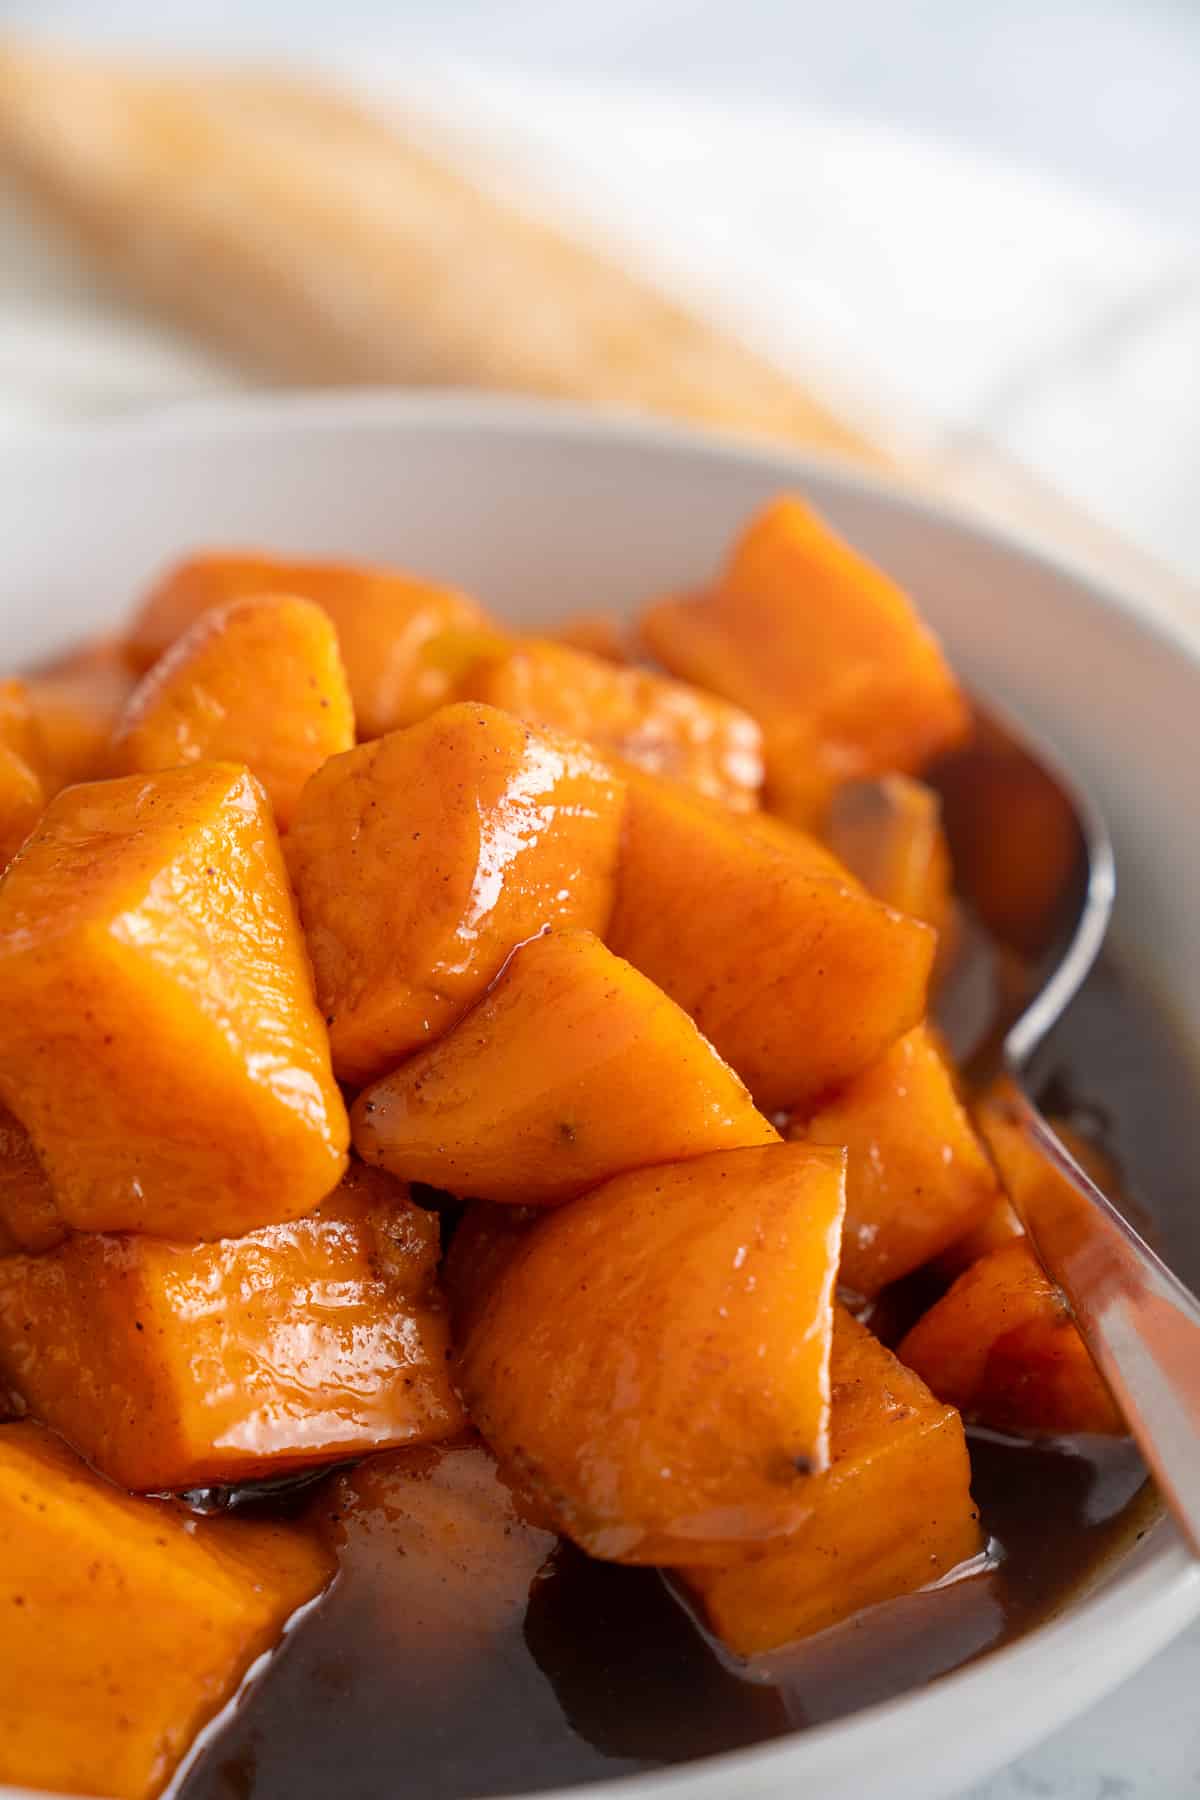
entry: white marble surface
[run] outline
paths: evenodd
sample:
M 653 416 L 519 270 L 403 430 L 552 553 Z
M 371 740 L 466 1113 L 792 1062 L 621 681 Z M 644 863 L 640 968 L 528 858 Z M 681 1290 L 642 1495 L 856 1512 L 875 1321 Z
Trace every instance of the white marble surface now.
M 842 0 L 836 9 L 795 0 L 745 0 L 725 9 L 690 0 L 425 0 L 339 0 L 337 59 L 386 95 L 405 93 L 495 176 L 512 165 L 608 238 L 749 329 L 876 423 L 953 462 L 988 446 L 1003 449 L 1181 570 L 1200 575 L 1200 7 L 1191 0 L 934 0 L 902 9 L 889 0 Z M 0 206 L 0 426 L 110 410 L 227 386 L 221 367 L 104 302 Z M 1200 1627 L 1119 1693 L 969 1796 L 969 1800 L 1177 1800 L 1200 1795 Z M 231 14 L 190 0 L 0 0 L 0 20 L 136 39 L 268 47 L 333 57 L 328 10 L 319 0 L 265 0 Z

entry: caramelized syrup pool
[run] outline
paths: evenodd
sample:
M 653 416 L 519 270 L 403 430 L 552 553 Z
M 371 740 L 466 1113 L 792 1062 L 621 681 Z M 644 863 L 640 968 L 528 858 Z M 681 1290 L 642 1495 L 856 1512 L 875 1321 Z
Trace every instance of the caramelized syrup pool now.
M 720 1656 L 655 1572 L 600 1564 L 561 1544 L 545 1561 L 501 1636 L 482 1653 L 433 1644 L 387 1592 L 377 1560 L 348 1556 L 331 1594 L 298 1624 L 223 1727 L 213 1734 L 182 1785 L 181 1800 L 323 1800 L 440 1800 L 537 1790 L 681 1762 L 826 1721 L 933 1680 L 1051 1616 L 1156 1518 L 1157 1506 L 1136 1453 L 1127 1443 L 1087 1440 L 1028 1446 L 979 1432 L 972 1436 L 973 1487 L 995 1550 L 995 1566 L 980 1576 L 882 1607 L 748 1669 Z M 1045 1099 L 1115 1154 L 1140 1220 L 1187 1279 L 1200 1279 L 1200 1222 L 1190 1192 L 1200 1154 L 1200 1112 L 1188 1054 L 1125 961 L 1107 957 L 1058 1032 L 1044 1072 Z

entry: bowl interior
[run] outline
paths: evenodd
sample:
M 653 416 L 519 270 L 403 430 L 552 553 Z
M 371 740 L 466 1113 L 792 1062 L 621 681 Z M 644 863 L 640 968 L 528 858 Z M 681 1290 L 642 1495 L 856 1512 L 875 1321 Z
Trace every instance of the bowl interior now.
M 1200 1040 L 1200 960 L 1192 919 L 1200 882 L 1200 835 L 1189 829 L 1195 769 L 1200 765 L 1200 668 L 1189 653 L 1071 572 L 1003 540 L 826 466 L 707 441 L 667 428 L 615 423 L 525 405 L 470 400 L 348 396 L 207 407 L 113 428 L 0 446 L 0 609 L 7 663 L 14 666 L 113 625 L 161 564 L 193 546 L 228 543 L 396 562 L 466 586 L 507 619 L 532 628 L 578 607 L 631 610 L 652 593 L 703 581 L 747 513 L 776 491 L 800 485 L 847 535 L 909 587 L 968 681 L 1031 723 L 1093 787 L 1112 825 L 1120 873 L 1116 933 L 1157 975 L 1189 1037 Z M 1120 1677 L 1200 1605 L 1170 1531 L 1155 1531 L 1072 1617 L 934 1689 L 879 1709 L 873 1725 L 830 1726 L 797 1742 L 739 1756 L 738 1793 L 773 1793 L 820 1769 L 833 1793 L 932 1793 L 927 1747 L 905 1787 L 903 1748 L 912 1732 L 944 1728 L 953 1747 L 946 1788 L 971 1779 Z M 1038 1642 L 1068 1629 L 1078 1666 L 1052 1700 L 1038 1694 Z M 732 1791 L 697 1769 L 651 1781 L 690 1795 Z M 1123 1641 L 1086 1647 L 1083 1618 L 1090 1607 Z M 996 1718 L 997 1698 L 1007 1685 L 1015 1717 Z M 1175 1205 L 1182 1209 L 1191 1170 L 1182 1171 Z M 962 1735 L 967 1715 L 978 1729 L 973 1748 Z M 884 1787 L 876 1759 L 891 1757 Z

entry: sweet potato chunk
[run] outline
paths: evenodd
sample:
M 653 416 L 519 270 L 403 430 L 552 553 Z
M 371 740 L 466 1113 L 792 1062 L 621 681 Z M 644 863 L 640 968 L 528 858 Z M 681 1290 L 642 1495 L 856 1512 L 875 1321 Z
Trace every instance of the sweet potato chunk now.
M 788 1136 L 798 1140 L 847 1147 L 847 1207 L 840 1275 L 841 1282 L 866 1298 L 930 1260 L 983 1218 L 1003 1198 L 995 1173 L 955 1092 L 952 1076 L 928 1027 L 920 1026 L 899 1040 L 874 1066 L 860 1074 L 812 1118 L 789 1125 Z
M 1002 1184 L 1002 1192 L 984 1217 L 971 1229 L 953 1242 L 937 1259 L 939 1271 L 949 1279 L 953 1279 L 981 1257 L 1023 1235 L 1024 1228 L 1015 1207 L 1027 1197 L 1032 1201 L 1045 1185 L 1058 1186 L 1063 1178 L 1027 1138 L 1019 1117 L 1004 1096 L 1002 1080 L 982 1095 L 972 1110 L 974 1122 L 991 1155 Z M 1065 1118 L 1051 1117 L 1049 1122 L 1073 1158 L 1105 1192 L 1115 1197 L 1119 1184 L 1118 1173 L 1104 1153 L 1077 1132 Z
M 766 736 L 768 801 L 802 826 L 814 823 L 830 793 L 843 782 L 894 771 L 913 772 L 967 734 L 968 711 L 934 638 L 918 619 L 908 598 L 891 580 L 835 535 L 799 498 L 785 495 L 765 508 L 749 523 L 713 586 L 701 595 L 661 601 L 642 616 L 640 633 L 651 651 L 671 672 L 736 702 L 759 720 Z
M 19 678 L 0 679 L 0 744 L 15 752 L 20 759 L 36 772 L 41 768 L 45 750 L 38 730 L 27 683 Z
M 233 1697 L 250 1665 L 277 1641 L 290 1615 L 320 1592 L 334 1571 L 331 1557 L 315 1533 L 296 1526 L 194 1518 L 169 1503 L 126 1496 L 86 1468 L 62 1443 L 31 1422 L 0 1425 L 0 1608 L 3 1618 L 4 1681 L 0 1685 L 0 1782 L 129 1800 L 154 1800 L 199 1730 Z
M 1054 1434 L 1081 1431 L 1119 1435 L 1125 1428 L 1121 1415 L 1075 1327 L 1066 1298 L 1043 1271 L 1026 1242 L 1020 1238 L 976 1261 L 902 1340 L 897 1354 L 943 1399 L 984 1424 L 1000 1430 Z
M 344 1168 L 349 1124 L 330 1069 L 327 1037 L 312 999 L 310 972 L 263 790 L 243 768 L 201 763 L 189 768 L 71 788 L 59 794 L 0 886 L 0 965 L 6 1001 L 0 1021 L 0 1097 L 29 1131 L 67 1225 L 80 1230 L 139 1231 L 191 1239 L 231 1235 L 308 1212 L 337 1182 Z
M 333 626 L 326 612 L 309 601 L 276 595 L 235 602 L 203 615 L 152 668 L 134 693 L 117 725 L 113 747 L 113 773 L 150 772 L 196 761 L 223 760 L 245 763 L 265 787 L 281 831 L 287 829 L 304 783 L 328 757 L 353 747 L 355 739 L 353 710 Z
M 897 910 L 923 920 L 939 932 L 939 957 L 944 963 L 955 926 L 951 860 L 941 821 L 940 799 L 933 789 L 905 775 L 889 775 L 876 781 L 848 783 L 833 795 L 825 830 L 827 844 L 872 894 Z
M 922 1016 L 936 939 L 932 931 L 815 868 L 807 856 L 785 854 L 779 843 L 671 783 L 631 775 L 610 945 L 682 1005 L 767 1111 L 814 1102 L 873 1062 Z
M 45 795 L 42 782 L 31 766 L 15 751 L 0 741 L 0 875 L 4 871 L 37 823 L 44 809 Z
M 604 753 L 680 782 L 735 810 L 753 810 L 762 782 L 762 735 L 756 722 L 741 710 L 689 686 L 637 668 L 622 667 L 552 641 L 532 639 L 519 643 L 499 658 L 482 663 L 466 678 L 463 695 L 503 708 L 529 722 L 593 744 Z
M 450 1308 L 455 1342 L 463 1342 L 469 1334 L 493 1286 L 528 1230 L 542 1216 L 541 1209 L 474 1201 L 467 1206 L 455 1230 L 441 1269 L 441 1282 Z
M 556 1536 L 535 1519 L 529 1504 L 511 1488 L 487 1446 L 472 1436 L 434 1447 L 409 1449 L 373 1459 L 340 1476 L 314 1507 L 314 1519 L 342 1563 L 346 1579 L 362 1585 L 402 1631 L 406 1643 L 418 1640 L 431 1658 L 460 1660 L 489 1652 L 499 1631 L 523 1620 L 532 1581 L 555 1548 Z
M 626 665 L 630 660 L 630 648 L 625 623 L 617 613 L 603 611 L 574 612 L 552 633 L 555 641 L 574 649 L 619 665 Z
M 443 709 L 427 721 L 331 760 L 307 785 L 289 836 L 288 855 L 340 1078 L 358 1085 L 371 1081 L 451 1026 L 484 992 L 515 947 L 549 924 L 575 924 L 603 933 L 611 908 L 625 785 L 580 745 L 542 735 L 492 707 L 464 703 Z
M 592 1555 L 616 1561 L 660 1563 L 692 1559 L 788 1530 L 803 1513 L 804 1474 L 827 1460 L 829 1332 L 844 1195 L 841 1152 L 781 1144 L 718 1154 L 618 1178 L 536 1223 L 500 1271 L 463 1345 L 458 1374 L 468 1409 L 493 1450 L 562 1529 Z
M 439 1222 L 385 1175 L 357 1167 L 314 1214 L 237 1238 L 193 1246 L 140 1236 L 77 1235 L 47 1255 L 0 1258 L 0 1375 L 28 1406 L 107 1476 L 128 1489 L 158 1491 L 245 1480 L 406 1443 L 434 1441 L 463 1429 L 465 1421 L 447 1373 L 448 1332 L 436 1288 Z
M 715 1151 L 778 1142 L 776 1130 L 754 1107 L 747 1090 L 677 1005 L 588 931 L 548 931 L 517 950 L 487 994 L 447 1035 L 359 1096 L 351 1118 L 355 1145 L 365 1161 L 456 1194 L 520 1205 L 547 1205 L 571 1199 L 618 1173 Z
M 66 1233 L 51 1186 L 26 1130 L 7 1109 L 0 1106 L 0 1254 L 15 1250 L 41 1252 L 60 1242 Z
M 72 783 L 102 778 L 110 773 L 110 743 L 113 729 L 134 687 L 134 679 L 116 647 L 105 642 L 67 662 L 57 671 L 29 677 L 26 684 L 42 758 L 37 768 L 49 795 Z
M 420 654 L 427 641 L 447 631 L 487 626 L 486 616 L 475 602 L 455 589 L 425 582 L 399 571 L 344 563 L 296 561 L 240 552 L 211 552 L 191 557 L 167 572 L 148 595 L 133 622 L 126 649 L 135 669 L 146 670 L 202 614 L 233 600 L 282 593 L 297 595 L 322 607 L 335 626 L 361 736 L 369 739 L 416 721 L 450 697 L 454 684 L 435 662 L 425 663 Z
M 983 1550 L 983 1539 L 970 1492 L 970 1466 L 961 1419 L 952 1407 L 938 1403 L 923 1384 L 840 1306 L 834 1320 L 831 1359 L 830 1468 L 801 1484 L 808 1511 L 785 1540 L 732 1558 L 722 1565 L 685 1568 L 680 1573 L 701 1604 L 709 1626 L 737 1656 L 764 1653 L 835 1624 L 862 1609 L 933 1584 Z

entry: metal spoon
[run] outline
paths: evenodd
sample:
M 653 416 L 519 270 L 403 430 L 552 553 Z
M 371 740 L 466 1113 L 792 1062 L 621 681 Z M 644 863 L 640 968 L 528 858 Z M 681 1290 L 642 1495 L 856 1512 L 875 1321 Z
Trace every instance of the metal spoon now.
M 1028 1079 L 1035 1054 L 1068 1008 L 1094 963 L 1108 929 L 1115 895 L 1115 862 L 1107 826 L 1094 800 L 1032 736 L 991 710 L 979 708 L 977 741 L 940 764 L 930 778 L 942 794 L 944 818 L 961 890 L 993 940 L 1019 953 L 1034 970 L 1036 991 L 989 1041 L 974 1046 L 976 1060 L 999 1062 L 1003 1091 L 1029 1143 L 1064 1179 L 1040 1184 L 1019 1210 L 1038 1260 L 1066 1295 L 1089 1351 L 1105 1376 L 1165 1500 L 1195 1555 L 1200 1556 L 1200 1304 L 1074 1160 L 1029 1096 Z M 1001 872 L 1015 869 L 1027 875 L 1014 886 Z

